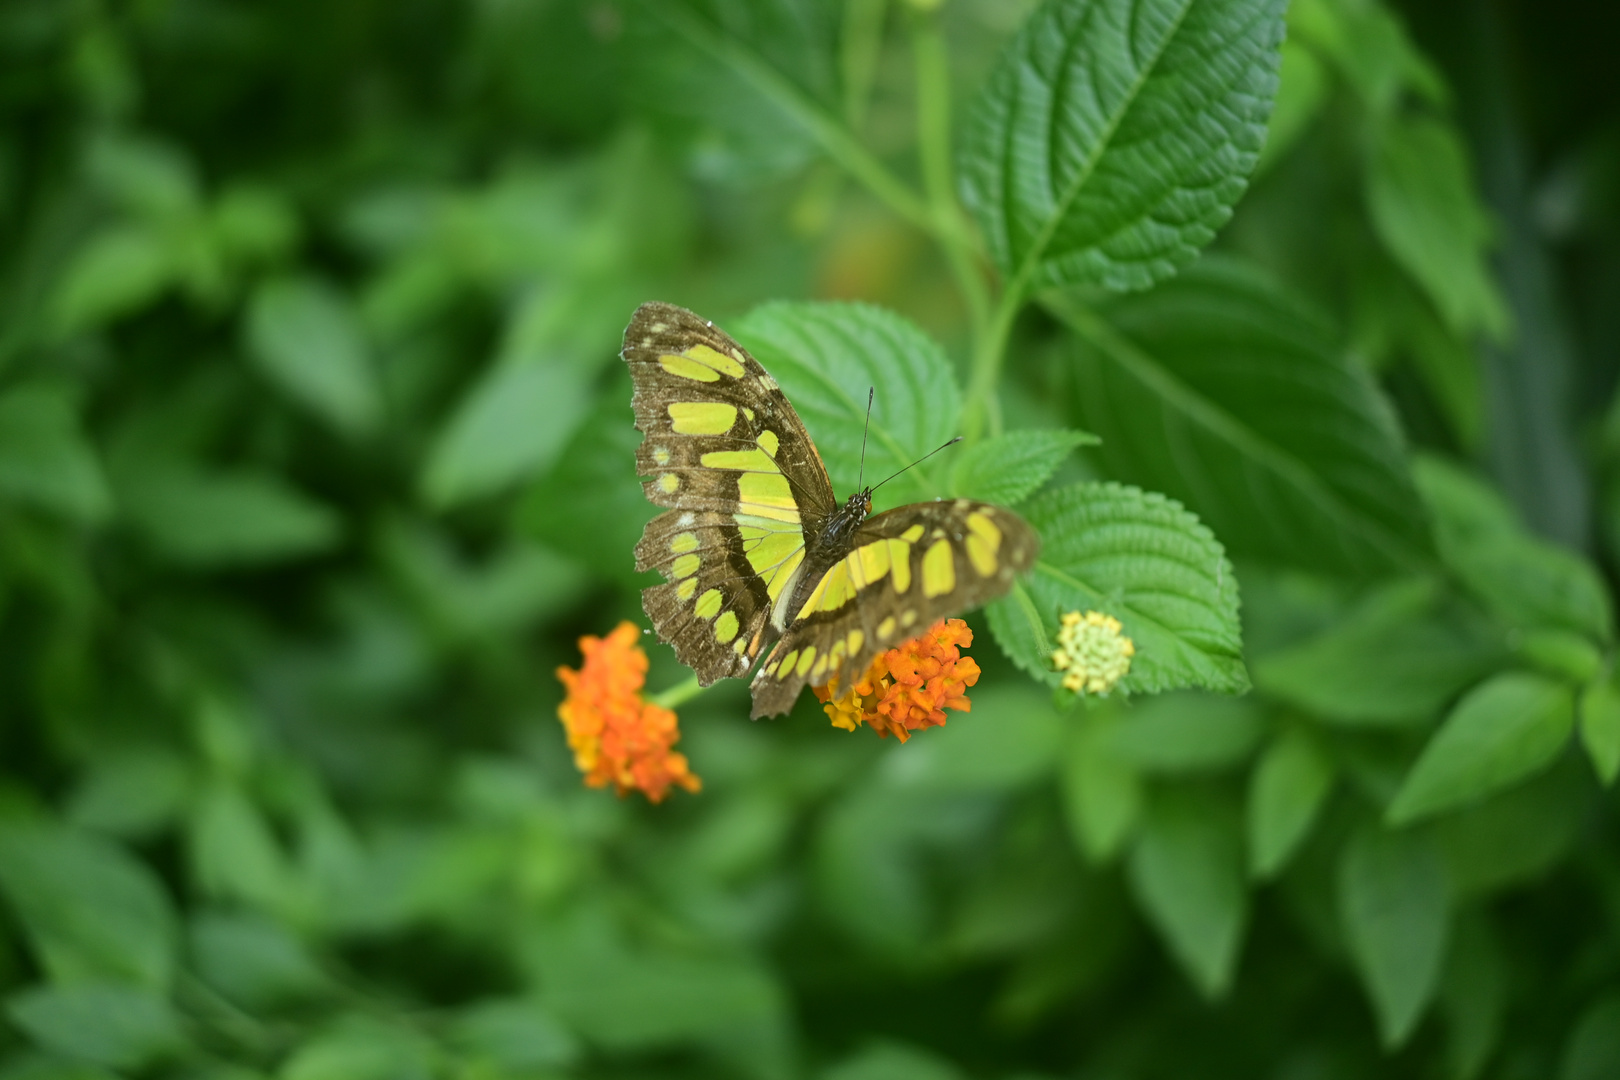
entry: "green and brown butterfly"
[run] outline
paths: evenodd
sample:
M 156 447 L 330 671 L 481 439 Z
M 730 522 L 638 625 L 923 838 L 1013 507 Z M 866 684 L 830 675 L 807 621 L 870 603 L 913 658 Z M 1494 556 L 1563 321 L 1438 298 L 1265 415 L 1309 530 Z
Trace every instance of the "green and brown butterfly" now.
M 836 676 L 844 687 L 863 674 L 878 654 L 920 634 L 934 622 L 1002 596 L 1039 555 L 1039 536 L 1020 516 L 1005 508 L 964 498 L 911 504 L 871 516 L 872 487 L 861 488 L 840 506 L 822 460 L 794 409 L 775 381 L 746 350 L 710 322 L 672 304 L 653 302 L 638 307 L 626 331 L 622 354 L 633 376 L 635 424 L 645 437 L 636 455 L 647 498 L 668 510 L 649 522 L 635 551 L 637 570 L 660 570 L 666 582 L 643 590 L 643 605 L 657 632 L 706 687 L 720 678 L 745 676 L 767 649 L 752 682 L 753 718 L 787 712 L 805 685 L 822 686 Z

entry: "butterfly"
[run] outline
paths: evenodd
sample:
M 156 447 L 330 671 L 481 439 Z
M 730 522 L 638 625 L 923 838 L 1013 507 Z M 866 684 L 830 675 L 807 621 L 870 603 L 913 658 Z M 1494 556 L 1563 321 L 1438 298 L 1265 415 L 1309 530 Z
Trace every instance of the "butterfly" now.
M 632 372 L 635 426 L 645 435 L 636 455 L 648 499 L 667 510 L 649 522 L 635 550 L 637 571 L 659 570 L 666 581 L 643 590 L 643 605 L 658 635 L 706 686 L 723 677 L 744 677 L 768 649 L 752 680 L 753 718 L 787 712 L 805 685 L 822 686 L 835 677 L 846 687 L 866 672 L 876 655 L 920 634 L 932 623 L 1003 595 L 1038 556 L 1040 538 L 1024 520 L 1006 508 L 966 499 L 915 503 L 871 516 L 873 487 L 862 487 L 840 505 L 815 445 L 780 387 L 749 352 L 710 322 L 672 304 L 653 302 L 638 307 L 625 333 L 622 356 Z

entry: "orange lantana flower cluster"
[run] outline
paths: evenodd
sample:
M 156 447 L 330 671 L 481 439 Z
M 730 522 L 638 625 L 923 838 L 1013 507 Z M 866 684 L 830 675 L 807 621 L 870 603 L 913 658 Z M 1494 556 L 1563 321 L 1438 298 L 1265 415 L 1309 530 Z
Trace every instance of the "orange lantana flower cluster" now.
M 635 625 L 626 620 L 605 637 L 583 636 L 578 644 L 585 659 L 579 671 L 560 666 L 556 671 L 568 694 L 558 710 L 577 764 L 588 786 L 601 787 L 613 783 L 620 795 L 638 788 L 655 804 L 663 799 L 672 783 L 694 793 L 701 789 L 701 780 L 690 772 L 686 757 L 671 748 L 680 739 L 675 712 L 643 699 L 641 695 L 649 660 L 638 645 L 639 633 Z
M 825 686 L 813 688 L 834 726 L 852 731 L 865 722 L 885 738 L 891 734 L 904 743 L 913 732 L 946 723 L 945 708 L 966 712 L 972 709 L 965 690 L 977 682 L 981 671 L 973 659 L 961 656 L 960 649 L 972 643 L 972 631 L 960 618 L 937 622 L 922 635 L 878 656 L 861 679 L 840 696 L 836 677 Z

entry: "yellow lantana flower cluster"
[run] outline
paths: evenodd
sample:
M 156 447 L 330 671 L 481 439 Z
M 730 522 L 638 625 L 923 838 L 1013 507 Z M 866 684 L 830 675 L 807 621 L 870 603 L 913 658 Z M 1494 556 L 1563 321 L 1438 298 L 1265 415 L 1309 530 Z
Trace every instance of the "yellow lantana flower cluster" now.
M 1134 642 L 1122 633 L 1122 626 L 1118 619 L 1096 611 L 1073 611 L 1062 614 L 1057 649 L 1051 654 L 1051 663 L 1056 670 L 1063 672 L 1062 686 L 1077 693 L 1106 694 L 1128 673 L 1135 650 Z

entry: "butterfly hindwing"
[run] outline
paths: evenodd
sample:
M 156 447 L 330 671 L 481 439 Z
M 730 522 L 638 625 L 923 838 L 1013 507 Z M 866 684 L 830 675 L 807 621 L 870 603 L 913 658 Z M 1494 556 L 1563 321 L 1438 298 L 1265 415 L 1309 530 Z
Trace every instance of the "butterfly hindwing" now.
M 788 711 L 805 685 L 822 685 L 836 675 L 844 687 L 864 673 L 878 654 L 920 634 L 935 621 L 970 609 L 1007 592 L 1016 575 L 1032 567 L 1039 551 L 1039 536 L 1021 517 L 999 506 L 961 499 L 908 505 L 876 515 L 855 531 L 848 553 L 824 571 L 814 585 L 804 583 L 786 631 L 753 679 L 754 718 Z
M 791 405 L 765 370 L 729 336 L 683 308 L 651 302 L 638 309 L 626 331 L 623 354 L 633 377 L 636 426 L 646 435 L 636 457 L 648 499 L 670 510 L 650 522 L 636 551 L 638 569 L 661 569 L 668 583 L 644 590 L 643 604 L 658 633 L 706 685 L 719 678 L 745 674 L 758 652 L 776 636 L 769 619 L 773 605 L 785 605 L 802 573 L 806 534 L 815 535 L 836 506 L 824 466 Z

